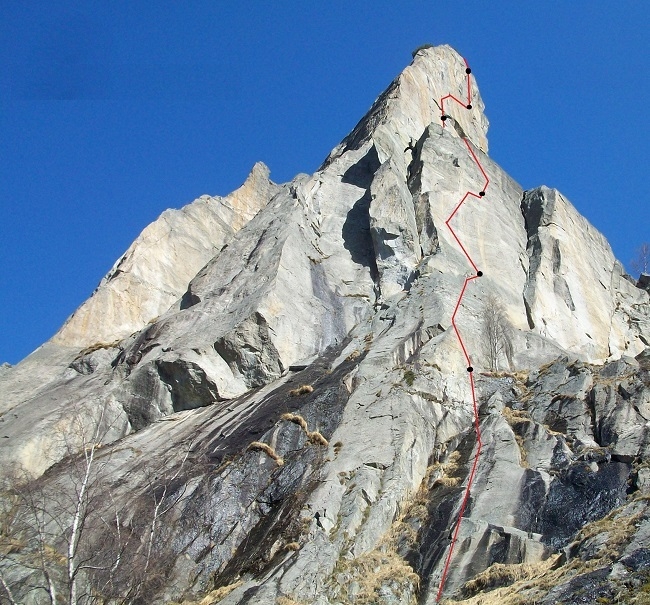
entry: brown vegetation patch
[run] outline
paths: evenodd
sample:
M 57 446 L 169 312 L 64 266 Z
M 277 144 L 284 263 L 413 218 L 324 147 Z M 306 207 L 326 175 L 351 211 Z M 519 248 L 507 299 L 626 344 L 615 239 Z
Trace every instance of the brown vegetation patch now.
M 291 422 L 300 426 L 305 433 L 309 442 L 316 445 L 321 445 L 326 447 L 330 444 L 325 437 L 318 431 L 310 432 L 306 420 L 301 415 L 290 413 L 286 413 L 281 416 L 282 421 L 283 420 Z
M 634 504 L 649 497 L 632 498 L 629 503 L 612 511 L 604 518 L 586 525 L 578 535 L 577 539 L 568 549 L 575 552 L 588 541 L 606 534 L 607 538 L 600 547 L 595 557 L 587 560 L 576 556 L 564 565 L 560 565 L 561 555 L 557 555 L 537 564 L 503 565 L 495 564 L 465 584 L 465 588 L 468 592 L 481 591 L 469 598 L 458 600 L 445 599 L 442 604 L 451 605 L 527 605 L 540 599 L 556 586 L 567 582 L 576 576 L 606 567 L 616 560 L 634 535 L 638 521 L 649 513 L 646 506 Z M 638 592 L 628 600 L 622 600 L 619 602 L 640 605 L 650 604 L 650 599 L 640 598 Z M 650 586 L 648 586 L 648 596 L 650 596 Z
M 502 410 L 502 414 L 509 424 L 512 426 L 520 425 L 526 423 L 532 422 L 530 415 L 527 411 L 523 410 L 516 410 L 509 407 L 504 407 Z
M 411 594 L 410 602 L 415 603 L 415 591 L 419 585 L 420 579 L 413 569 L 394 549 L 389 543 L 385 542 L 376 549 L 353 559 L 340 559 L 334 572 L 335 576 L 341 574 L 350 578 L 351 582 L 356 582 L 358 586 L 358 591 L 354 600 L 355 605 L 374 605 L 382 601 L 380 592 L 382 588 L 390 587 L 395 594 L 399 596 L 401 602 L 406 595 Z
M 253 451 L 261 451 L 267 454 L 271 458 L 275 461 L 278 466 L 282 466 L 284 463 L 283 458 L 279 456 L 271 446 L 262 442 L 255 441 L 250 443 L 247 449 Z
M 241 580 L 216 589 L 210 592 L 202 598 L 198 600 L 184 600 L 180 603 L 171 602 L 169 605 L 214 605 L 225 598 L 227 596 L 234 590 L 243 584 Z
M 89 354 L 95 352 L 99 350 L 104 349 L 116 348 L 120 342 L 119 340 L 110 343 L 106 343 L 102 342 L 95 343 L 81 350 L 76 356 L 74 361 L 77 361 Z
M 291 390 L 289 393 L 290 396 L 293 397 L 299 396 L 305 394 L 312 393 L 314 390 L 312 386 L 310 385 L 305 384 L 300 386 L 296 389 Z
M 518 581 L 526 579 L 527 580 L 537 577 L 545 573 L 549 568 L 549 560 L 533 564 L 507 564 L 495 563 L 469 581 L 464 584 L 464 590 L 468 595 L 472 595 L 481 591 L 502 586 L 508 586 Z M 557 559 L 553 558 L 553 562 Z
M 306 420 L 301 416 L 297 414 L 290 413 L 286 413 L 281 416 L 282 420 L 288 421 L 298 425 L 307 433 L 308 431 L 308 426 Z
M 450 477 L 444 476 L 435 480 L 433 484 L 434 487 L 439 486 L 452 487 L 457 487 L 460 483 L 460 477 Z
M 325 447 L 329 444 L 326 438 L 318 431 L 314 431 L 307 433 L 308 440 L 312 443 L 316 445 L 320 445 Z

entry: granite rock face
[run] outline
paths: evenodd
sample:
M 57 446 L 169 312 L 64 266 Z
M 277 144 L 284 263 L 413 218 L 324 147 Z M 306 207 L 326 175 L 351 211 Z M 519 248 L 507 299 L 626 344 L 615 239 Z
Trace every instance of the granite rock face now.
M 144 230 L 103 279 L 93 294 L 66 322 L 52 339 L 54 343 L 68 346 L 87 347 L 102 343 L 114 343 L 141 329 L 168 309 L 186 289 L 188 281 L 260 210 L 266 205 L 278 188 L 268 180 L 269 169 L 261 163 L 257 163 L 240 189 L 223 198 L 203 196 L 180 210 L 168 210 Z
M 451 322 L 461 290 L 478 268 L 484 276 L 469 283 L 455 319 L 473 365 L 483 445 L 443 595 L 475 601 L 484 589 L 509 590 L 527 574 L 557 574 L 558 596 L 567 601 L 597 572 L 599 582 L 625 571 L 641 579 L 650 546 L 643 528 L 631 522 L 606 553 L 598 537 L 610 518 L 644 520 L 650 437 L 650 307 L 648 291 L 631 283 L 605 240 L 559 192 L 543 187 L 526 192 L 487 155 L 487 119 L 474 76 L 453 48 L 424 48 L 316 172 L 276 186 L 259 163 L 243 187 L 226 198 L 203 197 L 180 211 L 169 211 L 147 228 L 56 336 L 15 367 L 0 371 L 0 471 L 7 487 L 1 503 L 14 522 L 4 530 L 0 576 L 16 602 L 48 603 L 49 577 L 62 594 L 73 584 L 67 571 L 82 559 L 93 563 L 73 577 L 78 588 L 107 602 L 160 603 L 199 600 L 211 592 L 214 602 L 275 604 L 281 597 L 307 603 L 434 603 L 477 446 L 467 363 Z M 507 345 L 488 363 L 484 322 L 488 304 L 497 304 L 507 325 Z M 69 549 L 80 484 L 89 486 L 78 554 Z M 30 493 L 59 504 L 39 511 L 41 524 L 30 523 Z M 440 101 L 448 93 L 465 100 L 468 83 L 472 109 L 448 102 L 442 123 Z M 58 557 L 33 566 L 43 543 Z M 540 581 L 530 597 L 555 602 Z M 465 193 L 486 188 L 486 197 L 472 197 L 454 213 Z M 581 569 L 576 559 L 595 562 Z
M 578 352 L 588 359 L 599 360 L 624 354 L 638 355 L 647 344 L 643 335 L 648 326 L 642 322 L 632 320 L 638 307 L 647 304 L 641 292 L 626 277 L 622 266 L 616 260 L 606 239 L 591 226 L 559 192 L 542 187 L 525 194 L 522 203 L 528 237 L 529 272 L 524 291 L 524 296 L 529 326 L 569 350 Z M 576 231 L 582 232 L 583 237 L 575 237 Z

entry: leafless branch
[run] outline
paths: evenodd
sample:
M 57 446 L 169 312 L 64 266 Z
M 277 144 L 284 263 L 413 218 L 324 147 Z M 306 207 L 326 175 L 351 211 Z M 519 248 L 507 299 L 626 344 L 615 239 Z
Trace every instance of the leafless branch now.
M 485 355 L 488 367 L 493 371 L 498 371 L 500 361 L 504 356 L 510 367 L 513 358 L 512 327 L 507 317 L 504 309 L 501 303 L 495 295 L 489 294 L 487 298 L 483 309 L 481 318 L 482 322 L 482 337 Z
M 650 269 L 650 243 L 645 242 L 637 249 L 635 258 L 632 260 L 630 265 L 634 271 L 640 274 L 643 273 L 648 274 Z

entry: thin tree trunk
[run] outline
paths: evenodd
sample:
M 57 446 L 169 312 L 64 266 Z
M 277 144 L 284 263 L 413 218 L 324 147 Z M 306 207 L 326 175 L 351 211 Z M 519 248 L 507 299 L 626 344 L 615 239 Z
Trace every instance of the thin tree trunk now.
M 89 453 L 85 451 L 84 455 L 86 459 L 85 470 L 80 489 L 77 498 L 68 547 L 67 567 L 69 588 L 69 605 L 77 605 L 76 584 L 77 569 L 76 564 L 76 556 L 81 532 L 86 511 L 85 501 L 87 488 L 89 483 L 92 464 L 94 456 L 95 446 L 93 442 Z
M 0 573 L 0 583 L 4 589 L 8 597 L 10 605 L 17 605 L 12 593 L 1 572 Z

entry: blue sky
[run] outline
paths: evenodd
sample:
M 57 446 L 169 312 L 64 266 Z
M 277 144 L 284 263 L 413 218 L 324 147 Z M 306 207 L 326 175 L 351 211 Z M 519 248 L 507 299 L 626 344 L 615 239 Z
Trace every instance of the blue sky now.
M 202 194 L 226 194 L 241 184 L 255 161 L 265 161 L 275 182 L 285 182 L 300 172 L 313 172 L 329 152 L 354 126 L 376 97 L 411 60 L 411 50 L 423 43 L 449 43 L 468 59 L 483 96 L 490 124 L 490 153 L 525 189 L 544 184 L 560 189 L 609 240 L 618 258 L 628 266 L 636 247 L 650 239 L 648 212 L 648 159 L 650 155 L 649 62 L 650 4 L 645 2 L 485 0 L 316 2 L 137 1 L 31 2 L 0 1 L 0 293 L 0 361 L 17 362 L 51 336 L 90 292 L 141 230 L 167 207 L 180 207 Z

